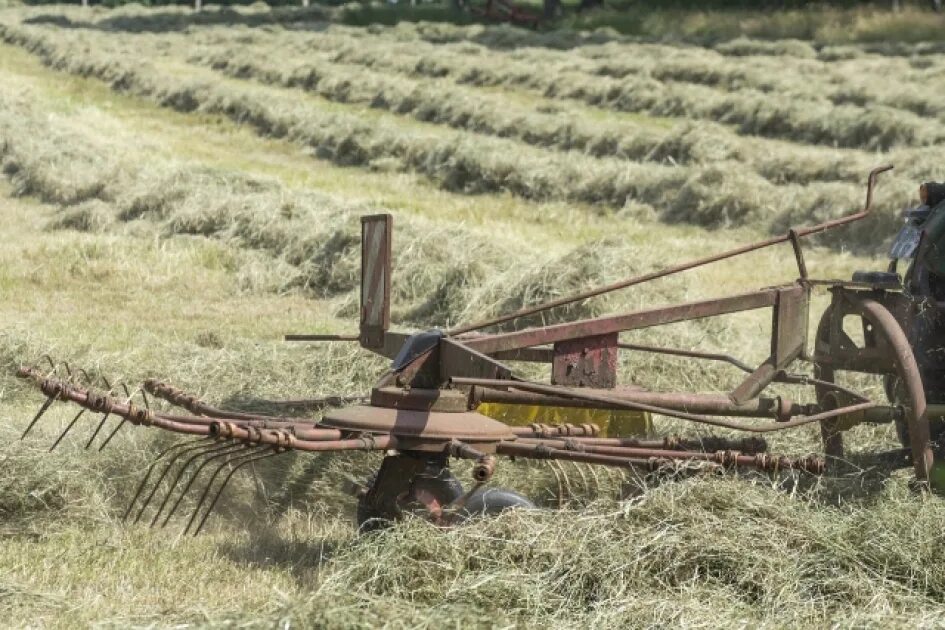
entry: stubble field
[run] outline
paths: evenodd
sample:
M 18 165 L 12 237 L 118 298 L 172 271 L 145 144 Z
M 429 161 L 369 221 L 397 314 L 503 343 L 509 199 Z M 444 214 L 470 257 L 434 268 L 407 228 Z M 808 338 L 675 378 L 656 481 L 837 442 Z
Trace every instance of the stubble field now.
M 398 627 L 937 626 L 945 614 L 945 508 L 940 499 L 910 493 L 907 471 L 889 472 L 863 453 L 897 446 L 893 427 L 856 427 L 848 440 L 855 466 L 821 480 L 724 475 L 661 483 L 576 468 L 505 463 L 496 482 L 523 490 L 546 508 L 443 531 L 413 519 L 375 535 L 357 536 L 352 525 L 353 500 L 340 490 L 346 476 L 363 477 L 378 463 L 375 457 L 284 457 L 235 483 L 205 536 L 180 539 L 178 522 L 158 531 L 119 522 L 148 458 L 170 442 L 143 429 L 124 429 L 104 451 L 83 449 L 95 423 L 85 419 L 52 455 L 45 451 L 75 412 L 56 407 L 26 442 L 17 439 L 41 400 L 11 376 L 18 363 L 38 362 L 44 353 L 129 385 L 155 375 L 216 403 L 259 406 L 266 400 L 364 391 L 384 365 L 348 346 L 290 346 L 280 340 L 285 332 L 350 332 L 357 314 L 359 215 L 386 210 L 395 214 L 394 322 L 402 331 L 467 322 L 857 210 L 869 168 L 892 161 L 878 192 L 874 218 L 816 243 L 807 263 L 818 276 L 846 278 L 854 270 L 881 268 L 884 247 L 919 182 L 940 179 L 945 103 L 931 86 L 945 81 L 945 60 L 931 44 L 839 44 L 739 39 L 704 45 L 635 42 L 610 33 L 533 33 L 502 27 L 426 23 L 360 27 L 340 25 L 328 9 L 205 11 L 49 7 L 0 9 L 0 537 L 0 619 L 13 626 L 263 626 Z M 550 313 L 548 322 L 736 292 L 792 279 L 791 250 L 777 249 Z M 767 356 L 766 317 L 748 315 L 668 327 L 626 339 L 735 354 L 753 364 Z M 737 372 L 630 352 L 621 363 L 621 377 L 647 387 L 719 392 L 738 383 Z M 798 455 L 820 449 L 817 429 L 807 428 L 771 438 L 773 449 Z M 657 418 L 659 434 L 694 431 Z M 880 398 L 880 383 L 862 379 L 855 385 Z M 559 502 L 555 479 L 564 476 L 567 496 Z

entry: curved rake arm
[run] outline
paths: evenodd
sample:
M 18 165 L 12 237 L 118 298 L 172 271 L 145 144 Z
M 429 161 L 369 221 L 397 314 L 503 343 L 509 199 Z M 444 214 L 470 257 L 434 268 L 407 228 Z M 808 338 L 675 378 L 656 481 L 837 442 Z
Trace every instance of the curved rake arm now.
M 879 174 L 892 169 L 893 165 L 885 165 L 873 169 L 868 176 L 866 202 L 865 207 L 859 212 L 813 226 L 790 230 L 784 235 L 745 245 L 720 253 L 690 261 L 631 278 L 612 284 L 564 297 L 541 304 L 524 308 L 518 311 L 471 324 L 454 328 L 447 331 L 447 336 L 455 336 L 474 331 L 594 297 L 607 293 L 654 280 L 772 246 L 790 241 L 794 238 L 804 237 L 836 228 L 863 219 L 871 213 L 874 187 Z

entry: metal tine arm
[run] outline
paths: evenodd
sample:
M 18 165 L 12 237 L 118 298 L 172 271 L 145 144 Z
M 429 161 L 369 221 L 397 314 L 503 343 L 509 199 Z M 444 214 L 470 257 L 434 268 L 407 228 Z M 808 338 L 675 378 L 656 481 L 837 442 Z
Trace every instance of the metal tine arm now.
M 262 420 L 291 423 L 309 423 L 313 421 L 309 418 L 265 415 L 226 410 L 214 407 L 187 393 L 177 388 L 155 379 L 148 379 L 143 384 L 143 388 L 159 398 L 193 413 L 216 418 L 224 418 L 234 420 Z
M 105 412 L 89 439 L 84 448 L 87 450 L 91 447 L 95 439 L 99 434 L 110 416 L 110 412 Z M 106 388 L 106 395 L 110 396 L 114 393 L 114 388 L 108 380 L 103 375 L 101 379 Z
M 174 432 L 195 435 L 204 435 L 210 433 L 214 425 L 221 423 L 247 429 L 276 429 L 296 435 L 301 441 L 332 441 L 342 439 L 341 431 L 320 425 L 312 420 L 295 423 L 267 420 L 244 420 L 218 419 L 202 416 L 165 414 L 151 410 L 149 398 L 142 392 L 146 407 L 137 408 L 131 401 L 138 392 L 132 393 L 123 385 L 128 398 L 121 401 L 85 388 L 73 386 L 54 378 L 45 378 L 37 370 L 22 366 L 17 373 L 18 378 L 32 380 L 46 396 L 56 396 L 96 412 L 110 411 L 112 415 L 119 416 L 134 425 L 152 426 Z M 117 427 L 99 448 L 106 446 L 118 429 Z
M 55 394 L 48 396 L 21 435 L 20 440 L 24 440 L 51 406 L 59 397 L 61 392 L 57 391 Z M 45 378 L 47 379 L 57 372 L 59 365 L 53 360 L 51 356 L 47 354 L 43 354 L 40 358 L 40 363 L 44 360 L 50 365 L 50 371 L 46 373 Z M 65 363 L 67 373 L 71 376 L 71 372 Z
M 215 469 L 208 480 L 204 490 L 200 497 L 186 526 L 182 531 L 181 535 L 186 535 L 194 523 L 200 511 L 207 499 L 214 482 L 219 474 L 226 466 L 247 458 L 251 459 L 257 456 L 259 450 L 271 451 L 273 447 L 266 447 L 252 446 L 253 452 L 240 454 L 225 460 Z
M 210 438 L 206 437 L 202 437 L 195 440 L 175 444 L 161 452 L 154 458 L 138 486 L 132 499 L 122 518 L 122 522 L 126 520 L 145 487 L 153 471 L 161 459 L 169 453 L 177 449 L 184 448 L 185 452 L 189 446 L 190 447 L 206 442 Z
M 150 492 L 144 501 L 134 521 L 136 524 L 142 516 L 144 511 L 153 499 L 161 484 L 173 467 L 176 462 L 183 456 L 190 452 L 199 451 L 196 455 L 192 456 L 184 465 L 185 467 L 189 465 L 191 461 L 200 455 L 220 449 L 222 447 L 215 441 L 205 444 L 205 438 L 200 441 L 176 454 L 168 462 L 161 474 L 155 482 Z M 123 520 L 127 518 L 134 506 L 134 502 L 132 502 Z
M 162 527 L 167 523 L 175 512 L 197 478 L 204 468 L 211 462 L 222 457 L 237 455 L 252 446 L 248 444 L 231 442 L 220 448 L 193 456 L 182 466 L 152 518 L 149 527 L 154 527 L 188 467 L 201 456 L 207 456 L 193 472 L 181 491 L 164 520 Z
M 170 472 L 177 461 L 182 456 L 189 452 L 198 451 L 188 458 L 180 469 L 177 476 L 168 491 L 168 493 L 173 492 L 175 486 L 183 472 L 191 463 L 201 456 L 226 450 L 232 451 L 235 444 L 229 443 L 225 443 L 221 444 L 217 441 L 207 445 L 200 444 L 197 448 L 189 449 L 176 455 L 171 461 L 169 461 L 142 504 L 135 518 L 134 523 L 138 523 L 141 519 L 145 511 L 158 492 L 161 484 Z
M 78 421 L 85 413 L 88 410 L 84 408 L 77 413 L 66 427 L 59 435 L 50 447 L 48 452 L 53 452 L 74 427 Z M 81 368 L 77 368 L 75 371 L 76 375 L 81 375 L 85 386 L 90 387 L 94 385 L 94 381 L 85 369 Z M 75 378 L 76 382 L 78 382 L 78 378 Z
M 107 436 L 99 448 L 100 453 L 106 447 L 119 431 L 127 422 L 127 418 L 122 417 L 115 429 Z M 126 399 L 125 404 L 130 403 L 136 393 L 141 391 L 139 387 L 132 393 L 124 382 L 120 384 L 126 395 Z M 145 399 L 146 404 L 147 406 L 147 399 Z
M 202 530 L 219 499 L 230 480 L 238 470 L 247 465 L 268 458 L 284 454 L 287 450 L 276 449 L 271 452 L 259 455 L 241 462 L 235 465 L 224 479 L 201 520 L 194 532 L 192 536 L 197 536 Z

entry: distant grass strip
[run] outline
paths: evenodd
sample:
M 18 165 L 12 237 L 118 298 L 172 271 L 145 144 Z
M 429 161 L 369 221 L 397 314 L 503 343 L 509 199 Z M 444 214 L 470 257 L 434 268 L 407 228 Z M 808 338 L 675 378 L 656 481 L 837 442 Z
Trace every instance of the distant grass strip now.
M 342 164 L 383 166 L 424 173 L 448 190 L 469 193 L 506 190 L 531 200 L 569 200 L 596 203 L 604 207 L 620 208 L 630 202 L 658 208 L 662 219 L 714 226 L 760 222 L 780 231 L 786 224 L 826 216 L 856 207 L 860 187 L 847 184 L 829 184 L 805 186 L 775 186 L 731 162 L 697 168 L 637 163 L 545 151 L 507 140 L 461 134 L 443 129 L 417 128 L 408 133 L 396 127 L 372 124 L 354 113 L 327 111 L 277 92 L 204 81 L 184 82 L 152 66 L 122 64 L 106 54 L 74 54 L 81 39 L 70 45 L 65 37 L 52 38 L 36 28 L 5 26 L 1 31 L 6 40 L 26 46 L 54 68 L 106 80 L 115 89 L 142 96 L 178 110 L 217 113 L 250 125 L 263 135 L 289 138 L 317 149 L 317 154 Z M 888 232 L 896 219 L 891 215 L 876 215 Z M 875 232 L 864 225 L 860 238 L 869 237 L 871 247 Z M 896 192 L 884 187 L 884 193 Z

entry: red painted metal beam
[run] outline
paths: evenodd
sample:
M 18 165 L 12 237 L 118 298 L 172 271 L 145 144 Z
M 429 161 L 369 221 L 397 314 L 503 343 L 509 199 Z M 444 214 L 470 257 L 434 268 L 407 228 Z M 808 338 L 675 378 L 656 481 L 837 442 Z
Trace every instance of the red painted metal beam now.
M 514 332 L 462 340 L 463 344 L 485 354 L 522 348 L 649 327 L 774 306 L 777 300 L 777 290 L 767 289 L 759 291 L 721 298 L 622 314 L 613 316 L 589 319 Z

